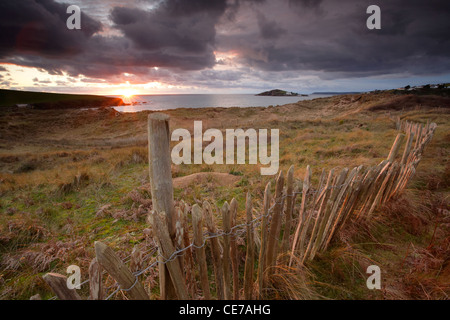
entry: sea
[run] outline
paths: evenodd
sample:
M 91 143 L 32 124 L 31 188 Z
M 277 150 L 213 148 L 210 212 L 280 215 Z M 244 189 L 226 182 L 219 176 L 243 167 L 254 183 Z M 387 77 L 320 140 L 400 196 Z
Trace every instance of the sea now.
M 275 106 L 293 103 L 303 100 L 309 100 L 319 98 L 329 97 L 337 94 L 335 93 L 329 94 L 312 94 L 305 96 L 257 96 L 253 94 L 177 94 L 155 95 L 138 95 L 128 98 L 116 96 L 122 98 L 125 103 L 130 105 L 113 107 L 120 112 L 136 112 L 149 110 L 154 111 L 182 108 L 200 108 L 219 107 L 223 108 L 238 107 L 262 107 Z

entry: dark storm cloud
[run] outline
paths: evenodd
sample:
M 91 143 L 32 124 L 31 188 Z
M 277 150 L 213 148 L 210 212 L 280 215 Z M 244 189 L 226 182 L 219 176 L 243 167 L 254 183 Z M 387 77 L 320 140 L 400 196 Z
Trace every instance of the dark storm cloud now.
M 152 10 L 136 8 L 113 7 L 110 16 L 112 26 L 121 32 L 123 36 L 95 34 L 100 28 L 100 24 L 83 13 L 81 32 L 67 29 L 65 24 L 68 16 L 65 12 L 67 5 L 57 3 L 52 0 L 24 0 L 23 2 L 8 1 L 0 3 L 0 27 L 2 31 L 0 38 L 0 61 L 44 69 L 51 74 L 62 74 L 62 71 L 74 76 L 81 74 L 94 77 L 106 77 L 125 72 L 131 73 L 146 74 L 148 67 L 160 67 L 184 70 L 198 70 L 211 67 L 216 63 L 214 52 L 216 25 L 226 9 L 226 0 L 170 0 L 162 1 Z
M 82 30 L 68 30 L 66 26 L 66 21 L 69 16 L 66 12 L 68 5 L 57 3 L 52 0 L 30 0 L 10 1 L 0 1 L 0 58 L 13 54 L 24 53 L 33 53 L 46 56 L 57 56 L 75 54 L 83 52 L 87 41 L 93 34 L 101 30 L 101 24 L 82 13 L 81 18 L 83 22 L 83 26 Z
M 201 54 L 205 56 L 205 66 L 211 66 L 208 57 L 213 51 L 216 32 L 215 27 L 219 19 L 226 9 L 226 0 L 192 0 L 188 1 L 176 0 L 170 0 L 163 3 L 154 10 L 146 11 L 135 8 L 115 7 L 112 11 L 111 15 L 112 21 L 118 29 L 138 47 L 145 50 L 167 50 L 170 52 L 175 52 L 180 55 L 185 53 L 190 54 Z
M 114 33 L 100 33 L 102 24 L 89 16 L 89 10 L 83 8 L 82 31 L 66 30 L 67 5 L 50 0 L 30 0 L 10 1 L 0 0 L 0 62 L 36 67 L 56 76 L 66 73 L 72 76 L 83 75 L 92 78 L 112 78 L 125 72 L 136 75 L 151 81 L 162 79 L 189 81 L 189 71 L 197 71 L 195 80 L 207 83 L 207 79 L 234 83 L 251 72 L 256 78 L 267 79 L 267 74 L 291 72 L 301 74 L 314 74 L 326 79 L 357 77 L 392 74 L 433 74 L 450 72 L 450 2 L 434 0 L 429 1 L 413 0 L 406 2 L 382 0 L 375 1 L 381 8 L 381 30 L 366 29 L 367 7 L 373 3 L 368 0 L 351 1 L 347 0 L 171 0 L 126 2 L 128 7 L 118 5 L 120 1 L 99 1 L 95 3 L 97 20 L 100 12 L 109 12 L 108 18 L 101 19 Z M 155 66 L 171 70 L 170 74 L 152 73 L 148 69 Z M 215 52 L 231 52 L 233 57 L 216 60 Z M 229 71 L 209 70 L 218 63 Z M 248 72 L 242 73 L 238 68 L 247 68 Z M 112 9 L 97 9 L 103 5 Z
M 241 7 L 241 6 L 246 5 L 257 5 L 255 6 L 262 4 L 266 2 L 266 0 L 228 0 L 227 3 L 227 9 L 225 13 L 226 18 L 231 21 L 235 20 L 237 12 L 238 12 Z
M 258 26 L 259 28 L 261 37 L 265 39 L 275 39 L 279 38 L 284 34 L 286 33 L 286 30 L 279 26 L 277 22 L 273 20 L 269 20 L 265 15 L 260 12 L 258 12 L 257 17 Z
M 372 1 L 338 1 L 325 0 L 317 2 L 289 0 L 287 6 L 269 5 L 257 8 L 271 19 L 279 23 L 276 27 L 288 32 L 263 32 L 264 20 L 258 14 L 259 35 L 257 39 L 253 33 L 225 35 L 219 39 L 219 45 L 224 49 L 239 53 L 240 62 L 253 68 L 269 71 L 293 70 L 322 72 L 324 78 L 355 77 L 397 73 L 421 74 L 450 72 L 450 38 L 448 34 L 450 27 L 450 3 L 443 1 L 426 1 L 414 0 L 407 2 L 385 1 L 381 0 L 377 2 L 381 9 L 381 30 L 369 30 L 366 26 L 366 21 L 369 16 L 365 11 Z M 293 5 L 303 10 L 290 10 Z M 312 7 L 320 7 L 320 10 L 307 10 Z
M 241 71 L 225 70 L 226 71 L 208 70 L 204 70 L 202 71 L 201 71 L 199 76 L 196 77 L 197 80 L 208 81 L 213 81 L 217 80 L 224 81 L 235 81 L 239 80 L 243 76 L 243 72 Z
M 315 8 L 319 7 L 322 2 L 322 0 L 289 0 L 289 5 L 294 6 L 296 6 L 303 9 L 314 8 Z

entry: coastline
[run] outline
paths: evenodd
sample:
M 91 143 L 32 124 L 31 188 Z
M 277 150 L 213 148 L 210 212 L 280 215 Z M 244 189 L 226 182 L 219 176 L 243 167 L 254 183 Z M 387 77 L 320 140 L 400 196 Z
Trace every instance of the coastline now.
M 319 98 L 328 98 L 333 95 L 310 95 L 306 97 L 298 96 L 287 96 L 283 97 L 277 96 L 257 96 L 253 94 L 181 94 L 177 95 L 137 95 L 130 99 L 124 99 L 125 105 L 115 109 L 121 112 L 157 111 L 159 111 L 182 108 L 189 109 L 223 108 L 231 108 L 235 107 L 240 108 L 263 107 L 278 106 L 295 103 L 302 101 L 313 100 Z

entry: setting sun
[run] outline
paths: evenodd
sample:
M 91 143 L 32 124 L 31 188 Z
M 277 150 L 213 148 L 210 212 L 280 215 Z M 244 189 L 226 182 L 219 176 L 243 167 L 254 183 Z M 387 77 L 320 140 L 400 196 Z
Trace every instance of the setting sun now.
M 130 98 L 136 94 L 136 90 L 130 89 L 124 89 L 119 91 L 119 95 L 123 96 L 125 98 Z

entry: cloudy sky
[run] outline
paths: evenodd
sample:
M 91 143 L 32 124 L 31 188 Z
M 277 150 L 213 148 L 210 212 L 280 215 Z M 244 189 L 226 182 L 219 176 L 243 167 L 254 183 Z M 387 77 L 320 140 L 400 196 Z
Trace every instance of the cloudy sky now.
M 112 94 L 133 93 L 255 93 L 264 90 L 278 88 L 304 93 L 319 91 L 365 91 L 431 83 L 450 82 L 450 1 L 446 0 L 369 0 L 143 0 L 0 0 L 0 88 L 61 92 Z M 366 27 L 367 7 L 376 3 L 381 9 L 381 30 L 370 30 Z M 81 30 L 67 30 L 66 21 L 70 15 L 65 12 L 69 5 L 78 5 L 81 9 Z

